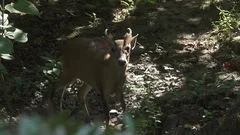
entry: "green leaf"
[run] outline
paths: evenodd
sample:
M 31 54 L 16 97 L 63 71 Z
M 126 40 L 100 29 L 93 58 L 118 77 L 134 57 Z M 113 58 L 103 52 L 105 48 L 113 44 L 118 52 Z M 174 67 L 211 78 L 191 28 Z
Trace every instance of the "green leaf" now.
M 19 135 L 32 135 L 37 134 L 39 133 L 39 129 L 42 122 L 42 119 L 40 117 L 36 116 L 32 117 L 26 116 L 21 116 L 18 126 L 18 131 Z
M 24 13 L 34 15 L 40 16 L 39 10 L 35 7 L 35 5 L 30 2 L 26 0 L 17 0 L 16 2 L 9 4 L 6 5 L 5 8 L 7 10 L 11 13 Z
M 2 27 L 5 26 L 9 24 L 9 21 L 8 21 L 8 14 L 6 14 L 4 13 L 4 15 L 2 19 L 2 12 L 0 11 L 0 27 Z M 2 26 L 2 23 L 4 21 L 4 23 L 3 26 Z M 3 18 L 5 18 L 3 19 Z
M 123 122 L 126 123 L 127 127 L 127 129 L 122 132 L 118 134 L 115 135 L 119 135 L 124 134 L 127 135 L 133 135 L 134 134 L 135 126 L 135 125 L 132 118 L 131 119 L 131 115 L 127 113 L 124 113 L 123 116 Z
M 2 63 L 0 61 L 0 72 L 4 74 L 8 74 L 7 70 L 6 69 Z
M 13 53 L 13 44 L 10 40 L 6 38 L 1 35 L 0 36 L 0 54 L 9 54 Z
M 123 117 L 123 121 L 130 127 L 127 128 L 132 129 L 136 128 L 135 127 L 133 120 L 131 117 L 132 116 L 128 113 L 124 113 Z
M 83 126 L 80 128 L 78 130 L 75 134 L 76 135 L 85 135 L 90 133 L 90 132 L 94 129 L 90 127 L 92 126 L 86 125 L 84 126 Z
M 92 135 L 103 135 L 104 133 L 100 127 L 101 126 L 96 126 L 94 132 L 93 131 Z
M 1 58 L 5 59 L 6 60 L 13 60 L 15 58 L 11 55 L 9 54 L 1 54 Z
M 15 39 L 14 40 L 19 42 L 24 43 L 28 41 L 27 35 L 28 34 L 19 29 L 14 27 L 11 27 L 9 28 L 4 29 L 6 30 L 5 36 L 6 36 L 11 39 Z
M 5 7 L 5 9 L 9 11 L 11 13 L 15 13 L 19 14 L 24 13 L 19 11 L 15 9 L 14 8 L 12 4 L 13 4 L 12 2 L 11 4 L 7 4 Z

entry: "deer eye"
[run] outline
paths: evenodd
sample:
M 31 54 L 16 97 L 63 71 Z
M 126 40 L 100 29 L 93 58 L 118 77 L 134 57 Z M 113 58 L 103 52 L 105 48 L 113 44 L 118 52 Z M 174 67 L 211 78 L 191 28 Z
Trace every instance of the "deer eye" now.
M 128 52 L 130 51 L 130 46 L 129 48 L 128 46 L 123 49 Z

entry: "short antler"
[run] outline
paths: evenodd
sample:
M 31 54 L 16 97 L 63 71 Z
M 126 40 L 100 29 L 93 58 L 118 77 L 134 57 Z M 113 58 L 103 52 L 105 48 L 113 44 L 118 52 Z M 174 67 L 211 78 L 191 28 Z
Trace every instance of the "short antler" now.
M 109 29 L 105 29 L 105 36 L 107 41 L 110 45 L 111 46 L 115 45 L 114 44 L 114 39 L 111 33 L 109 35 L 108 30 Z
M 111 34 L 108 34 L 108 29 L 105 29 L 105 36 L 109 37 L 113 37 L 112 36 Z
M 131 28 L 127 28 L 128 33 L 127 31 L 126 34 L 124 36 L 124 45 L 125 45 L 131 42 L 132 38 L 132 32 Z
M 129 30 L 128 34 L 132 35 L 132 31 L 131 28 L 127 28 L 128 32 Z

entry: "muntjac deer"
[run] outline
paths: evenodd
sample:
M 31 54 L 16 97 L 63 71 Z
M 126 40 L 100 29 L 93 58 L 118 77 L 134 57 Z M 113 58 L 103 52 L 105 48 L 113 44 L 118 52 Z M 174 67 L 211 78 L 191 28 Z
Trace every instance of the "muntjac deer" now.
M 89 91 L 93 88 L 97 90 L 101 95 L 101 99 L 106 119 L 107 126 L 109 122 L 109 110 L 107 102 L 107 96 L 110 94 L 115 94 L 120 101 L 122 109 L 125 110 L 125 103 L 123 95 L 123 87 L 126 77 L 126 68 L 128 64 L 130 57 L 131 50 L 135 47 L 137 40 L 138 34 L 132 37 L 132 31 L 129 27 L 128 30 L 122 39 L 114 40 L 112 35 L 108 33 L 108 29 L 105 30 L 105 39 L 99 38 L 90 39 L 88 38 L 77 38 L 69 40 L 66 45 L 64 50 L 62 59 L 63 61 L 62 70 L 62 74 L 58 83 L 57 86 L 58 89 L 63 88 L 77 79 L 81 79 L 84 83 L 79 90 L 78 97 L 86 112 L 89 120 L 91 122 L 90 116 L 86 104 L 85 99 Z M 56 89 L 51 92 L 51 100 L 53 97 Z

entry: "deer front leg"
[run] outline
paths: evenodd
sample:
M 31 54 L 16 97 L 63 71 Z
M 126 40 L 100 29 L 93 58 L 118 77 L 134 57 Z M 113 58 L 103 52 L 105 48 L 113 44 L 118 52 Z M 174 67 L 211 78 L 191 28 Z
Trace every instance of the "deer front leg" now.
M 119 87 L 120 87 L 119 90 L 119 94 L 118 92 L 119 96 L 119 97 L 122 109 L 123 109 L 123 111 L 124 113 L 126 109 L 126 105 L 123 93 L 124 92 L 124 88 L 123 87 L 126 79 L 126 75 L 124 75 L 121 83 Z
M 106 120 L 106 127 L 110 126 L 109 125 L 109 120 L 110 118 L 109 113 L 109 109 L 105 95 L 105 94 L 102 88 L 99 89 L 100 91 L 101 102 L 103 107 Z
M 120 93 L 120 100 L 121 106 L 123 110 L 124 113 L 126 109 L 126 106 L 124 97 L 123 93 Z

